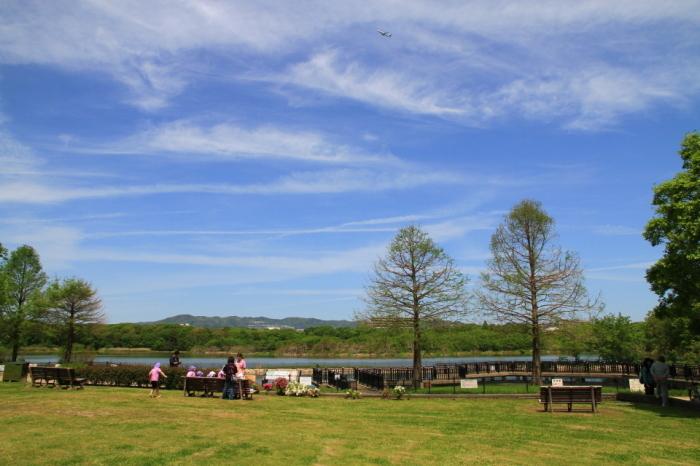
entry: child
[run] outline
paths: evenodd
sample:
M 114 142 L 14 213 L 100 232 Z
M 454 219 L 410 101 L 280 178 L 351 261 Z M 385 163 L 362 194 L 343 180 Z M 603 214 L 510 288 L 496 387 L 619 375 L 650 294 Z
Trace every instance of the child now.
M 160 368 L 160 362 L 154 364 L 153 368 L 149 371 L 149 379 L 151 383 L 152 388 L 149 396 L 151 397 L 160 398 L 159 387 L 159 381 L 161 374 L 165 379 L 167 376 Z

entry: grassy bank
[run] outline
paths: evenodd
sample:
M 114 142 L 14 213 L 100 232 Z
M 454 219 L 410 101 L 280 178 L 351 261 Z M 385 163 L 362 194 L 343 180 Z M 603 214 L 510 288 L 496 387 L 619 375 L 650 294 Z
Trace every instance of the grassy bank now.
M 483 400 L 417 399 L 394 401 L 367 398 L 353 401 L 332 397 L 315 399 L 259 396 L 251 402 L 226 402 L 216 399 L 186 398 L 179 392 L 163 392 L 162 399 L 149 399 L 146 390 L 99 388 L 90 387 L 82 391 L 36 389 L 18 384 L 0 384 L 0 439 L 0 455 L 7 464 L 193 464 L 249 463 L 254 464 L 459 464 L 474 462 L 485 464 L 563 463 L 584 464 L 621 462 L 648 464 L 693 464 L 700 458 L 700 416 L 677 410 L 614 402 L 604 402 L 598 415 L 583 412 L 546 414 L 535 400 Z

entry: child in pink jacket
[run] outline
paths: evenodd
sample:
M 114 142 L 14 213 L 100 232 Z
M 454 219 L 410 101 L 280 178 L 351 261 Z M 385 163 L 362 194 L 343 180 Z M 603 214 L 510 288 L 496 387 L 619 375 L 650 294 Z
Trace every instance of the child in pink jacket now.
M 160 398 L 159 387 L 161 374 L 165 379 L 167 376 L 160 368 L 160 362 L 154 364 L 153 368 L 149 371 L 149 380 L 151 384 L 151 388 L 150 397 Z

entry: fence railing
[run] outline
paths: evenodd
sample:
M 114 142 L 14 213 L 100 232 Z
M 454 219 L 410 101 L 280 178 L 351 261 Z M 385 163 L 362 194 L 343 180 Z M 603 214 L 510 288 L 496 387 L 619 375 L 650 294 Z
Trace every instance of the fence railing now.
M 475 375 L 484 377 L 513 376 L 522 376 L 526 377 L 532 374 L 532 361 L 495 361 L 491 362 L 473 362 L 458 364 L 438 364 L 434 366 L 426 366 L 422 368 L 422 381 L 451 381 L 456 382 L 460 379 Z M 634 377 L 639 375 L 640 364 L 627 362 L 564 361 L 541 361 L 541 373 L 569 375 L 594 376 L 600 375 L 607 376 L 625 376 Z M 355 380 L 361 384 L 377 389 L 389 388 L 398 385 L 409 385 L 413 379 L 413 369 L 409 367 L 394 367 L 392 368 L 354 368 Z M 670 365 L 670 373 L 672 378 L 695 382 L 700 381 L 700 366 L 686 365 Z M 336 369 L 328 369 L 329 374 Z

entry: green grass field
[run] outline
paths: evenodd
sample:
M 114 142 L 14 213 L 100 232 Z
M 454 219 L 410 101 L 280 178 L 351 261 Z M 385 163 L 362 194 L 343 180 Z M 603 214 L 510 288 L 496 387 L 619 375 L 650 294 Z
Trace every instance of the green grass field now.
M 700 416 L 695 412 L 616 402 L 605 402 L 597 415 L 582 411 L 545 413 L 535 400 L 501 399 L 436 399 L 384 400 L 377 398 L 350 400 L 328 396 L 315 399 L 258 395 L 253 401 L 231 401 L 183 397 L 181 392 L 163 392 L 161 399 L 150 399 L 144 389 L 87 388 L 83 390 L 38 389 L 15 383 L 0 384 L 0 454 L 3 464 L 194 464 L 310 464 L 580 464 L 622 463 L 661 464 L 700 464 Z

